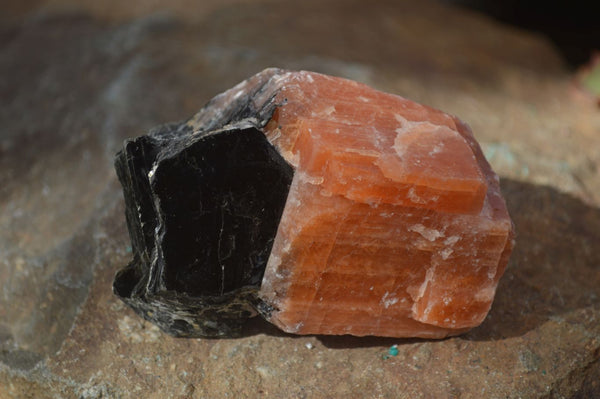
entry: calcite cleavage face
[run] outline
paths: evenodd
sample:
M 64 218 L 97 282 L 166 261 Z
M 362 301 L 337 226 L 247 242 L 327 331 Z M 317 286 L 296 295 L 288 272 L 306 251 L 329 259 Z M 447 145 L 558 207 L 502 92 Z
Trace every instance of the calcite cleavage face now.
M 197 114 L 185 123 L 165 125 L 145 136 L 129 141 L 117 158 L 116 167 L 124 188 L 134 261 L 115 278 L 115 292 L 139 313 L 171 334 L 183 336 L 232 336 L 238 334 L 245 319 L 257 311 L 284 331 L 302 334 L 341 334 L 439 338 L 463 332 L 481 323 L 489 309 L 513 245 L 513 227 L 500 193 L 498 181 L 467 126 L 454 117 L 394 95 L 382 93 L 359 83 L 315 73 L 267 69 L 214 98 Z
M 359 83 L 308 72 L 283 73 L 273 80 L 280 87 L 274 101 L 280 105 L 266 127 L 265 133 L 269 140 L 296 169 L 259 295 L 270 307 L 269 319 L 285 331 L 303 334 L 340 334 L 438 338 L 463 332 L 481 323 L 489 311 L 499 279 L 505 268 L 512 245 L 512 225 L 499 190 L 498 181 L 467 126 L 452 116 L 396 96 L 379 92 Z

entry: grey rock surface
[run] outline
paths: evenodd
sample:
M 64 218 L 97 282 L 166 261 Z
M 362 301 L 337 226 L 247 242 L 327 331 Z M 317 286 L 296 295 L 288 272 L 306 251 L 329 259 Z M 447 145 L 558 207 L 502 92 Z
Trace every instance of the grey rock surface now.
M 172 2 L 168 9 L 159 10 L 154 2 L 140 0 L 129 3 L 55 0 L 8 7 L 0 29 L 0 347 L 0 398 L 197 398 L 240 397 L 312 398 L 343 397 L 579 398 L 600 397 L 600 144 L 600 109 L 576 94 L 569 72 L 544 39 L 497 24 L 481 16 L 431 2 L 381 1 L 375 6 L 360 1 L 250 2 Z M 131 258 L 122 194 L 111 163 L 124 138 L 139 136 L 155 125 L 191 117 L 209 98 L 268 66 L 310 70 L 354 79 L 455 114 L 469 123 L 502 181 L 502 187 L 517 230 L 517 244 L 490 314 L 481 326 L 463 336 L 440 341 L 286 335 L 256 318 L 239 339 L 174 339 L 138 317 L 111 293 L 113 274 Z M 398 344 L 398 356 L 387 356 L 389 346 Z

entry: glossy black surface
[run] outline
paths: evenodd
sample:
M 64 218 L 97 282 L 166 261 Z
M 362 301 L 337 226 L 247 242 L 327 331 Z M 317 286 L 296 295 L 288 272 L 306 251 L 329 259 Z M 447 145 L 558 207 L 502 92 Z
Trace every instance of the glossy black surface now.
M 187 147 L 176 156 L 163 161 L 154 174 L 151 186 L 156 199 L 159 213 L 163 216 L 162 225 L 163 231 L 160 255 L 164 264 L 163 276 L 166 289 L 188 294 L 192 296 L 209 295 L 221 295 L 246 285 L 260 285 L 286 199 L 293 172 L 291 168 L 277 153 L 258 129 L 250 129 L 225 131 L 204 138 Z
M 243 123 L 210 132 L 195 132 L 185 124 L 166 125 L 149 134 L 127 142 L 123 150 L 117 154 L 115 166 L 124 191 L 127 222 L 132 244 L 133 261 L 115 276 L 114 292 L 143 317 L 156 323 L 165 331 L 178 336 L 234 336 L 247 318 L 253 314 L 254 294 L 260 285 L 285 203 L 293 175 L 292 167 L 284 161 L 258 128 Z

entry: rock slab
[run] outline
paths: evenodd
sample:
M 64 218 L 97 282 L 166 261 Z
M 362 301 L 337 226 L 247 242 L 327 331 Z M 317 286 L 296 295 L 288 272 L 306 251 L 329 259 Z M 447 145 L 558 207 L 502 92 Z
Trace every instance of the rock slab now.
M 276 1 L 242 4 L 177 1 L 169 3 L 171 15 L 155 14 L 157 2 L 63 1 L 20 2 L 20 9 L 30 8 L 17 25 L 2 24 L 0 31 L 0 72 L 0 108 L 0 398 L 93 398 L 332 397 L 589 398 L 598 397 L 600 376 L 600 251 L 600 149 L 597 135 L 600 118 L 596 105 L 571 97 L 572 76 L 544 38 L 504 26 L 479 15 L 431 2 L 377 1 L 377 8 L 362 1 L 304 1 L 294 6 Z M 487 158 L 498 174 L 518 239 L 489 314 L 480 326 L 463 335 L 441 341 L 286 335 L 255 317 L 239 339 L 175 339 L 139 317 L 112 293 L 113 275 L 131 259 L 122 192 L 113 167 L 114 156 L 126 138 L 141 135 L 160 123 L 188 118 L 201 103 L 272 64 L 341 76 L 445 110 L 469 122 Z M 399 355 L 390 357 L 387 350 L 396 343 Z

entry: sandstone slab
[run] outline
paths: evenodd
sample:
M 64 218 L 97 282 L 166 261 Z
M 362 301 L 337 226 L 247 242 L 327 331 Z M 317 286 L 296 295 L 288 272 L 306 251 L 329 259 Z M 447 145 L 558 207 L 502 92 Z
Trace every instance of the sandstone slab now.
M 170 14 L 148 15 L 158 4 L 141 0 L 134 3 L 60 0 L 22 3 L 32 10 L 18 25 L 3 24 L 0 33 L 0 72 L 0 86 L 0 398 L 98 398 L 309 397 L 314 398 L 368 396 L 391 398 L 439 397 L 576 398 L 597 397 L 600 377 L 599 274 L 600 191 L 598 129 L 600 118 L 596 105 L 571 97 L 572 76 L 545 39 L 502 25 L 481 16 L 431 2 L 380 1 L 376 7 L 361 1 L 306 1 L 294 5 L 271 0 L 244 5 L 221 2 L 209 11 L 199 2 L 177 1 Z M 113 158 L 126 138 L 143 134 L 160 123 L 187 118 L 204 102 L 252 74 L 275 64 L 350 78 L 457 115 L 470 124 L 488 159 L 502 179 L 501 187 L 519 238 L 486 320 L 463 336 L 434 341 L 338 336 L 292 336 L 254 318 L 240 339 L 174 339 L 139 317 L 111 292 L 114 274 L 131 259 L 121 188 L 114 173 Z M 398 344 L 398 356 L 382 359 L 393 344 Z M 97 11 L 111 4 L 110 13 Z

